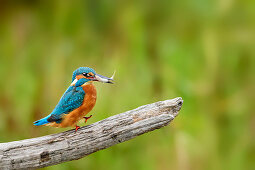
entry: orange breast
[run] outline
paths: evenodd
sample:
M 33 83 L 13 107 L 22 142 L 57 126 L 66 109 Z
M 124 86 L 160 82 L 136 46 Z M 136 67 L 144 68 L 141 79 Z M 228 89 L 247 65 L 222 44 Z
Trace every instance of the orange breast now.
M 53 122 L 55 123 L 51 123 L 47 124 L 50 126 L 59 127 L 64 127 L 75 126 L 80 119 L 81 119 L 88 113 L 92 110 L 95 105 L 97 97 L 97 94 L 95 86 L 91 83 L 90 83 L 82 86 L 84 91 L 85 91 L 85 96 L 82 105 L 78 108 L 74 110 L 65 116 L 60 124 Z

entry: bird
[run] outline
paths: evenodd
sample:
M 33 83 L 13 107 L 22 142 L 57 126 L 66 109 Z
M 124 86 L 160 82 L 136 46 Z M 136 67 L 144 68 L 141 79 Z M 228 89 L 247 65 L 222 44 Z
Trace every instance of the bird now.
M 97 94 L 96 88 L 92 82 L 96 81 L 104 83 L 108 83 L 113 84 L 115 71 L 111 78 L 106 77 L 96 73 L 94 69 L 87 67 L 80 67 L 74 71 L 72 77 L 72 82 L 65 92 L 52 112 L 47 116 L 32 123 L 36 126 L 41 126 L 41 125 L 64 128 L 65 127 L 75 127 L 75 133 L 81 127 L 77 125 L 78 120 L 85 118 L 85 124 L 92 115 L 85 117 L 93 108 L 96 104 Z

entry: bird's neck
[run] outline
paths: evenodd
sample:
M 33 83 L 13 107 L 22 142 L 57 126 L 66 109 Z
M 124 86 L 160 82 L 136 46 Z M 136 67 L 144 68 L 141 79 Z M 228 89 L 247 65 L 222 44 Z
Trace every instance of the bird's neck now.
M 82 86 L 83 87 L 87 85 L 92 85 L 94 84 L 90 81 L 87 82 L 80 86 Z
M 82 87 L 85 93 L 88 94 L 92 95 L 96 95 L 96 89 L 93 83 L 92 82 L 88 82 L 84 84 L 83 83 Z

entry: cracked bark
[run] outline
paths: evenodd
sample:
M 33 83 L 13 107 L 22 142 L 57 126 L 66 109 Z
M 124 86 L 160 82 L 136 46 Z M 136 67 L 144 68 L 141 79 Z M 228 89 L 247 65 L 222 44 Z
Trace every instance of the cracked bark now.
M 182 106 L 183 102 L 182 98 L 179 97 L 174 99 L 162 101 L 142 106 L 132 110 L 112 116 L 98 122 L 82 127 L 75 133 L 71 130 L 56 134 L 53 134 L 36 138 L 29 139 L 5 143 L 0 143 L 0 169 L 32 169 L 45 167 L 47 166 L 59 164 L 63 162 L 79 159 L 95 152 L 109 147 L 128 140 L 145 133 L 160 128 L 169 124 L 178 114 Z

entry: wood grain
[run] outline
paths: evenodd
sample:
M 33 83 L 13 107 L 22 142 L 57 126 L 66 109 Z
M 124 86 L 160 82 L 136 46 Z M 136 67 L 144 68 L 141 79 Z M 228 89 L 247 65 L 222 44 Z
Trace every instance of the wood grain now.
M 98 122 L 82 127 L 75 133 L 71 130 L 60 133 L 24 140 L 5 143 L 0 143 L 0 169 L 34 169 L 62 163 L 67 161 L 76 160 L 95 152 L 109 147 L 128 140 L 145 133 L 162 127 L 168 125 L 178 114 L 182 106 L 183 102 L 182 98 L 179 97 L 174 99 L 162 101 L 142 106 L 126 112 L 112 116 Z

